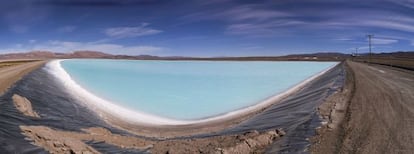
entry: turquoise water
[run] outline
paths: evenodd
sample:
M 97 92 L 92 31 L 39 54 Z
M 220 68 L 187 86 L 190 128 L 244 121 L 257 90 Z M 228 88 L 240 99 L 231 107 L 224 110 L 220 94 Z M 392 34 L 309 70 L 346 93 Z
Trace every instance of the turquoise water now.
M 335 62 L 227 62 L 222 61 L 218 62 L 210 61 L 152 61 L 118 60 L 76 59 L 62 61 L 61 65 L 71 78 L 85 89 L 97 96 L 125 108 L 130 109 L 148 114 L 167 118 L 183 120 L 200 119 L 222 114 L 255 104 L 288 89 L 306 79 L 338 63 Z

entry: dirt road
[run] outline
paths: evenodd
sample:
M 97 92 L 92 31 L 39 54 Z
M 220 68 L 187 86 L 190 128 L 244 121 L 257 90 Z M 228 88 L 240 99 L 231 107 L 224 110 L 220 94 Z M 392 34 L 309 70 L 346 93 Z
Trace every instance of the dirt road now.
M 7 61 L 0 61 L 0 95 L 1 95 L 11 86 L 17 81 L 25 75 L 33 70 L 38 68 L 43 65 L 46 61 L 30 61 L 14 62 L 19 64 L 14 64 L 13 61 L 9 60 Z M 13 64 L 8 64 L 11 63 Z
M 350 101 L 347 103 L 348 107 L 345 112 L 345 117 L 339 127 L 329 130 L 322 134 L 317 144 L 313 147 L 312 152 L 317 153 L 410 153 L 414 153 L 414 72 L 385 66 L 374 65 L 370 65 L 362 63 L 348 62 L 349 66 L 354 75 L 353 85 L 351 94 Z

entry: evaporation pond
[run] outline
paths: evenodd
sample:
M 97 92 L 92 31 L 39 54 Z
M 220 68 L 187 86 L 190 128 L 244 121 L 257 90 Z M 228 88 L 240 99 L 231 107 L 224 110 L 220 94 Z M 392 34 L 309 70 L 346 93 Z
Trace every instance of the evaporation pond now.
M 173 119 L 184 120 L 200 119 L 222 114 L 256 104 L 272 96 L 276 95 L 289 89 L 310 77 L 337 64 L 337 62 L 247 62 L 225 61 L 154 61 L 132 60 L 109 60 L 87 59 L 73 59 L 61 61 L 61 65 L 76 83 L 95 95 L 125 108 L 152 115 Z

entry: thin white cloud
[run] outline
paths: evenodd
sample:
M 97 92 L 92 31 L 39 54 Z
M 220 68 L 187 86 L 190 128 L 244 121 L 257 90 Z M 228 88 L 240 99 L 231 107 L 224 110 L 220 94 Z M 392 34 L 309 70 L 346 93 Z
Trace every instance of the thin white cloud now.
M 12 32 L 17 33 L 24 33 L 28 31 L 29 29 L 29 27 L 28 26 L 20 25 L 10 25 L 9 28 Z
M 215 5 L 229 2 L 232 0 L 198 0 L 195 2 L 197 2 L 202 5 Z
M 369 46 L 360 46 L 359 48 L 358 46 L 358 51 L 362 52 L 361 51 L 361 49 L 363 53 L 364 50 L 368 50 L 369 48 Z M 371 49 L 377 48 L 375 46 L 371 46 Z
M 350 29 L 365 28 L 375 28 L 385 30 L 399 31 L 402 32 L 414 33 L 414 18 L 408 15 L 394 12 L 386 10 L 369 10 L 354 9 L 350 10 L 338 10 L 316 11 L 308 16 L 306 17 L 321 18 L 324 20 L 309 21 L 302 25 L 304 27 L 308 27 L 320 29 L 342 29 L 346 28 Z M 356 13 L 358 15 L 352 15 Z
M 74 31 L 77 27 L 76 26 L 68 25 L 67 26 L 59 27 L 57 30 L 58 32 L 63 33 L 69 33 Z
M 301 25 L 303 23 L 299 21 L 290 21 L 278 20 L 280 21 L 275 21 L 257 24 L 258 23 L 250 23 L 232 24 L 227 27 L 226 32 L 227 33 L 229 34 L 244 35 L 252 37 L 268 37 L 289 33 L 289 26 Z M 284 30 L 279 30 L 284 27 Z
M 54 41 L 49 41 L 42 43 L 38 43 L 34 45 L 30 44 L 21 45 L 23 44 L 14 45 L 13 47 L 0 50 L 1 53 L 21 52 L 36 51 L 43 51 L 64 52 L 68 52 L 84 50 L 93 51 L 99 51 L 108 53 L 113 54 L 138 55 L 143 54 L 154 54 L 165 49 L 160 47 L 154 46 L 127 46 L 118 44 L 108 43 L 90 43 L 76 42 L 66 41 L 52 40 Z
M 246 47 L 243 48 L 247 50 L 253 50 L 260 49 L 264 48 L 261 46 L 248 46 Z
M 141 36 L 154 35 L 162 32 L 163 31 L 159 30 L 148 27 L 149 24 L 148 23 L 144 23 L 139 26 L 131 27 L 115 27 L 106 29 L 104 32 L 107 36 L 114 38 L 122 38 L 137 37 Z
M 394 39 L 377 38 L 372 38 L 372 44 L 384 45 L 391 44 L 399 42 L 398 40 Z
M 336 38 L 332 40 L 339 41 L 354 41 L 354 39 L 350 38 Z
M 205 20 L 220 20 L 228 22 L 236 22 L 249 20 L 254 21 L 261 21 L 282 17 L 288 17 L 292 16 L 292 15 L 286 12 L 278 11 L 275 10 L 262 8 L 262 6 L 256 5 L 240 5 L 242 6 L 233 7 L 228 9 L 222 10 L 216 10 L 214 9 L 206 11 L 202 11 L 184 16 L 183 15 L 182 19 L 194 21 Z
M 386 45 L 397 43 L 403 41 L 411 40 L 407 37 L 406 37 L 395 35 L 391 35 L 375 34 L 372 39 L 372 44 L 379 45 L 381 45 L 381 47 L 385 47 L 383 46 Z M 337 41 L 341 41 L 349 43 L 360 44 L 368 44 L 368 38 L 362 34 L 358 35 L 351 36 L 335 38 L 332 40 Z M 351 48 L 349 49 L 353 49 L 355 48 Z
M 390 2 L 395 3 L 408 8 L 414 9 L 414 1 L 412 0 L 389 0 Z
M 365 52 L 365 50 L 369 49 L 369 46 L 361 46 L 360 47 L 356 47 L 345 49 L 347 50 L 351 50 L 349 51 L 355 52 L 358 48 L 358 52 Z M 375 47 L 373 46 L 371 46 L 371 49 Z
M 401 31 L 409 32 L 414 33 L 414 29 L 413 22 L 406 22 L 386 20 L 369 20 L 367 21 L 363 21 L 359 22 L 361 26 L 376 27 L 386 29 Z M 359 25 L 355 25 L 353 26 L 357 26 Z
M 261 21 L 274 18 L 281 17 L 287 17 L 291 16 L 289 13 L 272 10 L 260 9 L 254 8 L 253 6 L 249 5 L 245 5 L 237 7 L 236 7 L 226 11 L 217 14 L 216 16 L 223 17 L 224 17 L 231 20 L 257 20 Z
M 48 9 L 38 7 L 34 7 L 29 3 L 23 3 L 25 4 L 18 7 L 19 8 L 10 9 L 10 10 L 6 12 L 1 14 L 0 17 L 1 19 L 11 32 L 18 33 L 25 33 L 32 29 L 31 28 L 31 27 L 42 21 L 46 19 L 49 15 Z
M 303 29 L 315 29 L 315 33 L 321 30 L 356 30 L 362 28 L 374 28 L 383 30 L 405 32 L 410 33 L 414 33 L 414 19 L 411 15 L 402 13 L 394 10 L 349 8 L 341 8 L 307 9 L 298 10 L 296 9 L 269 9 L 269 6 L 256 4 L 257 5 L 243 5 L 223 10 L 214 9 L 207 11 L 199 12 L 183 17 L 183 19 L 196 20 L 221 20 L 228 23 L 225 33 L 230 34 L 250 36 L 278 36 L 274 34 L 288 31 L 299 32 Z M 405 6 L 409 6 L 413 5 L 414 1 L 410 0 L 403 0 Z M 294 26 L 296 27 L 286 28 L 286 26 Z M 287 24 L 282 24 L 283 21 Z

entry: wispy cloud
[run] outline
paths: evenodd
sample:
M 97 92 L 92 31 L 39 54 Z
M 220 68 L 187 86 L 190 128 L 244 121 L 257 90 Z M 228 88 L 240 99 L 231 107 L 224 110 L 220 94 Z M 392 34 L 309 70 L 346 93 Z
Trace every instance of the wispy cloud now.
M 372 44 L 382 45 L 386 45 L 396 43 L 400 41 L 395 39 L 377 38 L 373 38 L 372 40 Z
M 267 9 L 255 8 L 254 6 L 256 5 L 243 5 L 241 6 L 235 7 L 226 11 L 219 13 L 216 14 L 217 17 L 223 17 L 232 20 L 240 21 L 241 20 L 257 20 L 261 21 L 279 17 L 287 17 L 291 16 L 291 14 L 284 12 Z
M 295 20 L 291 20 L 287 19 L 295 17 L 295 15 L 287 11 L 276 9 L 272 9 L 269 5 L 263 4 L 242 4 L 244 5 L 239 5 L 228 8 L 219 7 L 215 7 L 209 10 L 201 11 L 182 17 L 182 19 L 191 21 L 210 20 L 219 20 L 227 23 L 224 34 L 238 35 L 242 35 L 250 37 L 270 37 L 279 34 L 288 32 L 290 30 L 282 31 L 277 28 L 281 28 L 294 25 L 301 23 L 301 21 Z
M 196 0 L 196 2 L 202 5 L 215 5 L 219 4 L 226 3 L 230 2 L 232 0 Z
M 358 52 L 362 52 L 369 49 L 369 46 L 360 46 L 360 47 L 353 48 L 355 47 L 351 48 L 348 48 L 348 50 L 353 51 L 357 50 L 355 49 L 357 48 L 358 50 Z M 376 46 L 371 46 L 371 49 L 374 49 L 375 47 Z
M 68 26 L 59 27 L 57 30 L 57 32 L 64 33 L 74 32 L 73 31 L 78 27 L 71 25 L 66 25 Z
M 107 36 L 114 38 L 125 38 L 138 37 L 142 36 L 153 35 L 161 33 L 162 31 L 148 27 L 149 24 L 148 23 L 144 23 L 139 26 L 131 27 L 115 27 L 106 29 L 104 32 Z
M 384 9 L 379 5 L 368 5 L 368 3 L 364 3 L 353 5 L 349 5 L 338 0 L 338 4 L 346 4 L 341 7 L 329 6 L 335 3 L 323 3 L 328 1 L 321 0 L 316 2 L 324 5 L 310 6 L 302 5 L 292 8 L 292 5 L 301 2 L 277 2 L 257 4 L 245 4 L 234 7 L 226 8 L 220 7 L 205 11 L 201 11 L 184 17 L 186 19 L 195 21 L 200 20 L 221 20 L 227 22 L 225 34 L 230 34 L 250 36 L 276 36 L 277 33 L 289 31 L 300 33 L 304 29 L 311 33 L 314 31 L 316 32 L 334 30 L 341 30 L 376 29 L 414 33 L 414 16 L 395 9 Z M 414 6 L 413 0 L 403 0 L 398 5 L 410 6 Z M 384 5 L 395 3 L 391 1 Z M 285 26 L 296 26 L 287 28 Z
M 193 21 L 208 20 L 219 20 L 231 23 L 237 22 L 248 21 L 261 21 L 268 20 L 276 18 L 283 18 L 292 16 L 292 14 L 286 12 L 269 9 L 266 8 L 261 5 L 241 5 L 230 8 L 222 9 L 213 9 L 204 11 L 200 11 L 195 13 L 184 16 L 181 19 Z
M 302 12 L 295 12 L 303 15 L 303 19 L 310 19 L 314 18 L 319 20 L 311 20 L 303 21 L 307 24 L 302 25 L 305 27 L 317 28 L 322 29 L 341 29 L 345 28 L 350 29 L 361 29 L 359 28 L 373 29 L 390 30 L 394 31 L 414 33 L 414 18 L 412 15 L 394 11 L 393 10 L 375 9 L 370 9 L 348 8 L 349 9 L 323 10 L 316 10 L 311 14 L 306 14 Z
M 226 33 L 231 34 L 241 35 L 245 35 L 251 37 L 267 37 L 279 35 L 288 33 L 290 32 L 289 27 L 292 26 L 304 24 L 302 22 L 298 21 L 285 21 L 281 20 L 283 21 L 277 21 L 261 23 L 249 23 L 233 24 L 229 25 L 226 29 Z M 284 28 L 284 31 L 279 29 Z
M 389 20 L 385 19 L 373 20 L 369 20 L 368 18 L 368 20 L 356 22 L 355 24 L 351 24 L 350 26 L 359 26 L 374 27 L 391 30 L 407 32 L 414 33 L 414 22 L 405 22 L 397 20 Z
M 335 38 L 332 40 L 339 41 L 352 41 L 355 39 L 349 38 Z
M 11 1 L 7 2 L 2 2 L 2 4 L 0 5 L 4 5 L 6 6 L 0 6 L 0 17 L 2 18 L 0 22 L 4 22 L 11 32 L 18 33 L 25 33 L 29 31 L 33 25 L 35 25 L 41 22 L 46 19 L 49 15 L 48 9 L 43 8 L 43 9 L 35 7 L 30 3 L 25 1 L 25 2 L 20 1 L 14 2 L 16 1 Z M 4 10 L 8 10 L 7 12 L 3 12 Z M 18 4 L 25 4 L 23 5 L 16 5 Z
M 246 46 L 248 47 L 244 47 L 243 49 L 248 50 L 259 50 L 264 48 L 261 46 Z
M 29 27 L 24 25 L 10 25 L 9 28 L 12 32 L 17 33 L 24 33 L 28 31 L 29 29 Z
M 412 0 L 388 0 L 392 2 L 408 8 L 413 9 L 414 7 L 414 1 Z
M 37 50 L 45 51 L 62 52 L 69 52 L 83 50 L 96 51 L 100 51 L 115 54 L 137 55 L 144 54 L 155 54 L 160 51 L 164 50 L 164 48 L 155 46 L 144 46 L 146 45 L 141 46 L 137 45 L 138 46 L 127 46 L 118 44 L 110 43 L 100 43 L 78 42 L 66 41 L 52 40 L 41 43 L 31 44 L 17 44 L 9 48 L 1 49 L 0 52 L 4 53 L 17 52 L 25 52 Z
M 47 5 L 61 6 L 82 7 L 110 7 L 129 6 L 134 6 L 151 5 L 162 4 L 166 2 L 167 1 L 157 0 L 44 0 L 38 1 L 33 2 L 40 5 L 48 4 Z

